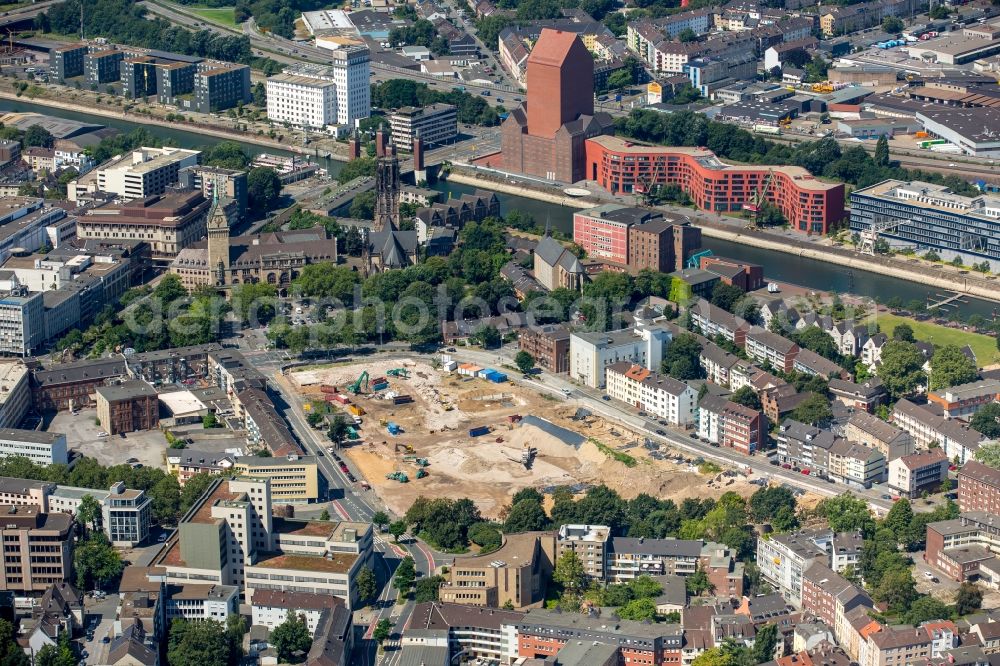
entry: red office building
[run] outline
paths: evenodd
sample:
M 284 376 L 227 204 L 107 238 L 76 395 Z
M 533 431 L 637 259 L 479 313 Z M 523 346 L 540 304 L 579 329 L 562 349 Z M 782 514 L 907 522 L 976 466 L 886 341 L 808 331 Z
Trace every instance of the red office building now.
M 585 140 L 610 130 L 614 123 L 608 113 L 594 113 L 593 81 L 594 59 L 576 34 L 552 29 L 543 29 L 528 58 L 526 74 L 526 102 L 511 111 L 501 128 L 501 153 L 482 157 L 477 163 L 504 170 L 564 182 L 575 182 L 584 178 Z
M 586 140 L 586 179 L 593 180 L 614 194 L 643 192 L 657 185 L 676 184 L 689 194 L 694 203 L 702 210 L 721 213 L 740 212 L 762 190 L 767 201 L 778 207 L 795 230 L 811 234 L 824 234 L 844 219 L 844 185 L 819 181 L 800 166 L 746 166 L 725 164 L 706 148 L 650 146 L 611 136 L 598 136 Z

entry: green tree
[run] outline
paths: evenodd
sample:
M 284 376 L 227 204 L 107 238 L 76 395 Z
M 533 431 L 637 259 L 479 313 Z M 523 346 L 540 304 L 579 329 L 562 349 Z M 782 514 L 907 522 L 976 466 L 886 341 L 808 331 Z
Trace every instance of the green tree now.
M 217 476 L 207 473 L 200 473 L 188 478 L 180 492 L 180 502 L 179 511 L 182 513 L 186 512 L 208 489 L 217 479 Z
M 893 330 L 892 335 L 892 339 L 898 341 L 914 343 L 916 341 L 912 327 L 908 324 L 904 323 L 899 323 Z
M 44 645 L 35 656 L 35 666 L 76 666 L 78 660 L 67 632 L 62 632 L 56 645 Z
M 904 397 L 913 393 L 926 379 L 923 369 L 924 358 L 914 344 L 907 342 L 893 340 L 886 343 L 883 348 L 879 376 L 893 398 Z
M 983 406 L 973 415 L 970 421 L 971 427 L 985 436 L 993 439 L 1000 438 L 1000 403 L 993 402 Z
M 980 588 L 973 583 L 965 582 L 960 585 L 956 595 L 955 605 L 957 614 L 961 616 L 967 615 L 980 609 L 982 605 L 983 594 Z
M 874 156 L 875 164 L 881 167 L 888 167 L 890 160 L 890 154 L 889 150 L 888 139 L 886 135 L 879 136 L 876 146 Z M 894 17 L 886 17 L 889 18 L 896 18 Z
M 339 445 L 346 439 L 348 432 L 348 424 L 344 415 L 337 413 L 330 421 L 330 425 L 327 433 L 328 437 L 334 444 Z
M 204 429 L 210 429 L 220 427 L 218 420 L 214 412 L 209 412 L 202 416 L 202 424 Z
M 328 509 L 324 508 L 321 512 L 318 519 L 321 521 L 329 521 L 331 518 L 330 514 Z
M 568 592 L 572 594 L 578 593 L 585 589 L 587 584 L 587 576 L 582 562 L 574 551 L 569 550 L 563 553 L 557 560 L 553 576 L 553 580 L 558 583 Z
M 484 522 L 475 523 L 468 528 L 467 533 L 468 540 L 472 543 L 480 547 L 482 554 L 499 548 L 502 542 L 502 538 L 499 530 L 492 523 Z
M 41 126 L 36 124 L 28 127 L 25 131 L 22 141 L 25 147 L 33 147 L 52 148 L 54 144 L 54 137 L 50 132 Z
M 883 574 L 879 583 L 872 591 L 872 598 L 876 601 L 888 604 L 890 611 L 897 614 L 907 612 L 911 604 L 918 596 L 913 578 L 909 569 L 905 568 L 890 569 Z
M 377 624 L 372 635 L 373 638 L 379 646 L 390 637 L 392 630 L 392 625 L 389 619 L 383 617 Z
M 357 591 L 359 602 L 363 605 L 368 605 L 375 597 L 378 590 L 376 577 L 372 569 L 368 567 L 363 567 L 358 573 L 355 584 Z
M 678 40 L 683 43 L 695 41 L 697 37 L 696 33 L 690 28 L 684 28 L 678 35 Z
M 266 324 L 273 320 L 276 313 L 277 297 L 277 290 L 275 285 L 264 283 L 244 283 L 234 287 L 231 292 L 231 299 L 233 310 L 242 323 Z
M 719 281 L 713 288 L 711 299 L 711 303 L 729 312 L 734 312 L 737 304 L 744 296 L 744 292 L 738 287 Z
M 699 567 L 693 574 L 685 578 L 685 584 L 687 592 L 693 596 L 699 596 L 703 593 L 711 593 L 715 587 L 711 582 L 704 570 Z
M 729 397 L 729 400 L 737 404 L 739 404 L 754 410 L 761 410 L 761 401 L 759 396 L 752 386 L 747 385 L 740 388 Z
M 112 546 L 103 532 L 95 531 L 90 533 L 86 539 L 76 546 L 74 553 L 74 566 L 77 576 L 77 586 L 81 589 L 92 589 L 92 586 L 99 586 L 117 577 L 125 567 L 119 554 Z
M 876 525 L 866 501 L 849 493 L 845 493 L 836 497 L 824 500 L 817 506 L 817 513 L 821 516 L 826 518 L 831 529 L 836 532 L 843 532 L 860 530 L 864 536 L 871 536 L 875 531 Z
M 833 414 L 829 400 L 819 394 L 813 393 L 807 397 L 791 412 L 790 417 L 795 420 L 812 425 L 827 422 L 833 418 Z
M 247 189 L 250 208 L 257 214 L 262 214 L 274 208 L 280 198 L 282 186 L 281 182 L 275 170 L 269 167 L 257 167 L 250 170 L 247 179 Z
M 414 603 L 421 603 L 438 601 L 439 597 L 439 589 L 446 579 L 442 576 L 431 576 L 417 581 L 414 590 Z
M 202 151 L 201 161 L 204 165 L 228 169 L 243 170 L 250 164 L 250 158 L 243 150 L 239 143 L 231 141 L 221 141 L 210 146 Z
M 388 529 L 389 534 L 393 536 L 395 543 L 399 543 L 400 538 L 407 530 L 407 523 L 401 520 L 399 521 L 395 521 L 389 524 Z
M 749 510 L 754 521 L 760 523 L 769 521 L 785 508 L 794 513 L 796 506 L 795 497 L 789 488 L 782 486 L 768 486 L 756 491 L 749 499 Z
M 957 345 L 950 344 L 937 347 L 930 361 L 931 370 L 930 375 L 930 389 L 935 390 L 945 388 L 974 381 L 978 376 L 978 371 L 974 362 L 967 357 Z
M 287 619 L 276 627 L 270 634 L 268 641 L 275 648 L 278 653 L 279 660 L 284 663 L 297 663 L 302 662 L 312 643 L 312 637 L 305 621 L 305 617 L 301 615 L 297 616 L 290 610 Z
M 930 595 L 926 595 L 920 597 L 911 603 L 910 608 L 904 618 L 906 623 L 917 626 L 924 622 L 933 620 L 950 619 L 954 613 L 954 609 Z
M 699 361 L 699 357 L 702 350 L 702 346 L 694 335 L 689 333 L 682 333 L 669 342 L 666 348 L 661 366 L 661 371 L 679 380 L 685 380 L 701 378 L 703 374 Z
M 620 618 L 624 620 L 639 621 L 654 621 L 657 616 L 656 604 L 654 600 L 649 598 L 641 598 L 630 601 L 625 605 L 618 609 L 617 613 Z
M 372 521 L 375 526 L 379 529 L 390 522 L 390 518 L 386 512 L 381 510 L 375 512 L 372 517 Z
M 76 513 L 77 520 L 88 529 L 93 530 L 98 529 L 102 519 L 102 510 L 100 505 L 94 497 L 90 494 L 86 494 L 82 497 Z
M 529 353 L 522 350 L 516 354 L 514 361 L 520 371 L 524 374 L 528 374 L 535 366 L 535 358 Z
M 407 555 L 401 562 L 397 568 L 393 580 L 393 586 L 398 590 L 401 599 L 408 596 L 409 592 L 415 581 L 416 573 L 413 558 Z
M 501 335 L 495 326 L 491 325 L 486 325 L 479 328 L 470 339 L 473 344 L 477 344 L 485 349 L 494 349 L 499 347 L 502 341 Z
M 771 661 L 774 659 L 778 639 L 777 628 L 775 624 L 768 623 L 762 626 L 757 630 L 754 644 L 751 651 L 754 663 L 759 664 Z
M 531 499 L 523 499 L 512 505 L 503 526 L 503 531 L 508 534 L 544 530 L 549 526 L 549 520 L 540 503 Z
M 895 16 L 886 16 L 882 22 L 882 28 L 886 33 L 893 34 L 898 34 L 903 30 L 904 26 L 903 21 L 899 18 Z M 878 163 L 877 159 L 875 163 Z

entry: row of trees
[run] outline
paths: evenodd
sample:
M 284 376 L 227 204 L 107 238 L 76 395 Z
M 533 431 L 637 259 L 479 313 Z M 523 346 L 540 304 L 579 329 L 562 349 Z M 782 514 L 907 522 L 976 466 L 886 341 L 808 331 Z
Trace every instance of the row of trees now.
M 272 59 L 255 57 L 248 37 L 217 34 L 209 30 L 191 31 L 160 18 L 148 18 L 144 7 L 126 0 L 71 0 L 51 7 L 37 18 L 37 26 L 41 31 L 69 35 L 78 34 L 81 29 L 80 22 L 83 18 L 83 30 L 88 37 L 104 37 L 114 42 L 251 65 L 269 75 L 280 72 L 283 67 Z M 264 14 L 257 16 L 259 22 Z
M 802 166 L 815 175 L 828 177 L 860 187 L 866 187 L 886 179 L 919 180 L 944 184 L 961 194 L 973 194 L 979 191 L 962 178 L 895 167 L 887 163 L 880 164 L 859 145 L 844 150 L 835 139 L 829 138 L 789 145 L 776 143 L 729 124 L 712 121 L 702 115 L 687 111 L 673 114 L 664 114 L 653 111 L 636 109 L 628 117 L 617 119 L 616 130 L 618 134 L 656 143 L 677 146 L 705 146 L 721 157 L 752 164 L 789 164 Z

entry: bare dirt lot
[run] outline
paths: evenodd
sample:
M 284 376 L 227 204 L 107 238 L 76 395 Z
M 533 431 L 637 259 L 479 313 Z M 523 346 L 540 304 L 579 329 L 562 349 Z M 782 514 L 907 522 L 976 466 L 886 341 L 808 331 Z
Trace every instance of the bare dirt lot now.
M 98 437 L 97 433 L 102 431 L 103 427 L 96 425 L 96 409 L 82 409 L 75 415 L 68 411 L 60 412 L 54 415 L 47 429 L 52 432 L 66 433 L 68 447 L 96 460 L 101 464 L 110 466 L 124 463 L 132 457 L 147 466 L 162 467 L 164 463 L 163 456 L 167 446 L 166 440 L 161 430 L 152 430 L 128 433 L 123 439 L 119 436 L 107 437 Z
M 373 377 L 384 376 L 389 369 L 403 366 L 411 373 L 408 379 L 389 378 L 389 391 L 413 396 L 413 404 L 398 405 L 372 394 L 351 396 L 351 401 L 365 410 L 361 442 L 348 447 L 346 453 L 390 509 L 401 515 L 419 495 L 474 499 L 485 516 L 496 517 L 515 492 L 526 487 L 544 489 L 559 485 L 606 483 L 628 499 L 642 492 L 679 502 L 687 497 L 717 497 L 729 490 L 747 496 L 758 488 L 741 475 L 703 477 L 688 461 L 655 460 L 636 434 L 598 417 L 576 418 L 578 403 L 543 396 L 534 390 L 509 383 L 498 384 L 439 371 L 424 362 L 396 360 L 315 368 L 289 374 L 291 382 L 307 399 L 322 400 L 321 385 L 335 385 L 342 394 L 364 369 Z M 518 422 L 518 416 L 532 415 L 581 435 L 584 442 L 568 443 L 551 429 Z M 610 458 L 593 441 L 632 457 L 628 464 Z M 426 477 L 418 479 L 414 456 L 427 460 Z M 409 478 L 408 484 L 386 478 L 386 474 L 402 470 Z M 530 469 L 521 463 L 528 446 L 536 450 Z M 489 434 L 471 438 L 469 429 L 484 426 L 491 428 Z M 403 431 L 398 436 L 389 435 L 386 424 L 397 423 Z M 660 452 L 669 457 L 676 455 L 664 447 Z

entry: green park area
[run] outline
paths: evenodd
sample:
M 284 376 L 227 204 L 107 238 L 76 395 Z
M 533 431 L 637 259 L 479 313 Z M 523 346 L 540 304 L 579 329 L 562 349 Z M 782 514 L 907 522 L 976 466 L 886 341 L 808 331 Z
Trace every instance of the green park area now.
M 950 344 L 961 346 L 967 345 L 974 351 L 979 365 L 984 366 L 1000 363 L 1000 351 L 997 347 L 996 339 L 989 336 L 939 325 L 934 323 L 916 320 L 886 313 L 880 312 L 876 315 L 876 321 L 881 331 L 891 337 L 892 333 L 896 326 L 902 323 L 908 324 L 913 330 L 914 336 L 917 340 L 930 342 L 938 346 Z
M 237 26 L 233 7 L 220 7 L 216 8 L 204 7 L 190 7 L 184 9 L 210 22 L 229 27 L 236 28 Z

